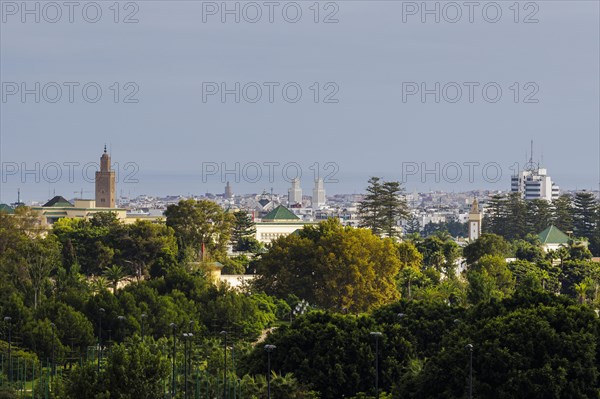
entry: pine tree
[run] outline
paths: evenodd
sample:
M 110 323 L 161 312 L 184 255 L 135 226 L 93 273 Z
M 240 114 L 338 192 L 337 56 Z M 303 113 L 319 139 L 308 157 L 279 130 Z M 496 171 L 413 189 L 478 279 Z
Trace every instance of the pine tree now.
M 554 200 L 552 204 L 554 209 L 553 212 L 553 225 L 559 229 L 564 232 L 569 232 L 574 230 L 573 221 L 573 208 L 572 197 L 568 194 L 564 194 Z
M 492 196 L 488 202 L 486 216 L 483 220 L 482 230 L 486 233 L 494 234 L 504 236 L 506 233 L 507 212 L 506 199 L 503 195 L 499 194 Z
M 506 205 L 506 213 L 507 217 L 505 226 L 505 233 L 503 236 L 508 240 L 523 239 L 528 233 L 526 224 L 527 214 L 527 208 L 525 203 L 520 194 L 515 192 L 508 195 Z
M 591 241 L 594 237 L 596 220 L 597 214 L 596 214 L 598 203 L 593 193 L 584 191 L 576 193 L 574 200 L 573 213 L 574 234 L 578 237 L 584 237 Z
M 359 205 L 358 210 L 361 221 L 360 226 L 370 228 L 374 234 L 392 237 L 400 235 L 397 229 L 398 222 L 409 215 L 408 208 L 405 200 L 402 196 L 402 190 L 399 182 L 381 182 L 379 177 L 371 177 L 368 182 L 367 193 Z
M 539 233 L 551 225 L 553 221 L 553 208 L 551 203 L 543 199 L 534 199 L 526 203 L 527 211 L 526 226 L 528 233 L 537 234 Z
M 421 229 L 420 223 L 417 216 L 413 214 L 407 218 L 407 224 L 406 222 L 405 232 L 406 234 L 410 234 L 419 233 Z
M 379 177 L 372 177 L 368 180 L 369 185 L 366 189 L 367 193 L 362 201 L 358 204 L 358 211 L 360 219 L 360 227 L 370 228 L 374 234 L 379 235 L 382 233 L 382 214 L 381 210 L 382 192 L 382 187 Z
M 382 189 L 382 199 L 383 226 L 382 226 L 384 234 L 388 237 L 394 237 L 399 235 L 399 232 L 397 228 L 399 221 L 406 218 L 409 214 L 407 205 L 405 200 L 402 196 L 402 190 L 399 182 L 392 181 L 390 182 L 384 182 Z
M 234 220 L 232 232 L 231 239 L 232 244 L 235 251 L 242 251 L 246 250 L 244 243 L 245 243 L 245 238 L 252 237 L 255 235 L 256 231 L 255 224 L 252 220 L 249 214 L 243 211 L 239 211 L 234 213 Z

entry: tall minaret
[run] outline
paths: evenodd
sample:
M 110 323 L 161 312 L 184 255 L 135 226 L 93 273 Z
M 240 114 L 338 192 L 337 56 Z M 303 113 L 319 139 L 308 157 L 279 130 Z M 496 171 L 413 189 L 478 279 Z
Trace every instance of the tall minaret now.
M 322 206 L 326 204 L 326 199 L 325 190 L 323 184 L 323 178 L 319 178 L 315 180 L 315 185 L 313 189 L 312 206 L 313 209 L 317 209 Z
M 103 154 L 100 161 L 100 171 L 97 171 L 95 175 L 95 195 L 96 207 L 116 208 L 115 199 L 115 172 L 111 168 L 111 162 L 110 157 L 107 152 L 106 145 L 105 145 Z
M 472 241 L 476 240 L 480 237 L 481 233 L 481 229 L 482 215 L 479 209 L 476 197 L 473 202 L 471 210 L 469 213 L 468 218 L 469 240 Z
M 300 181 L 297 177 L 292 180 L 292 186 L 288 191 L 288 205 L 302 204 L 302 190 L 300 186 Z

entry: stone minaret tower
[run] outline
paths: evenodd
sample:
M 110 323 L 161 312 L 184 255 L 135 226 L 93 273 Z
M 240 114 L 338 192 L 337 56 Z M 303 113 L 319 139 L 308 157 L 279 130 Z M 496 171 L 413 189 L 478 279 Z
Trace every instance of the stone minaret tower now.
M 482 215 L 479 209 L 476 197 L 473 202 L 471 210 L 468 216 L 468 228 L 469 240 L 472 241 L 476 240 L 480 237 L 481 233 L 481 229 Z
M 111 161 L 106 149 L 106 145 L 105 145 L 103 154 L 100 161 L 100 171 L 97 171 L 95 175 L 95 195 L 96 207 L 116 208 L 115 199 L 115 172 L 111 168 Z

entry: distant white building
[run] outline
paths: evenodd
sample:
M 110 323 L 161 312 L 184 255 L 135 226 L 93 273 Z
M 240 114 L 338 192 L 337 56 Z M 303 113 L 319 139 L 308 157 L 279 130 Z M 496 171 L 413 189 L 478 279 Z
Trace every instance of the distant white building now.
M 520 171 L 517 175 L 513 175 L 511 181 L 511 191 L 521 193 L 523 199 L 528 200 L 539 199 L 543 199 L 550 201 L 557 199 L 560 193 L 559 188 L 551 179 L 551 177 L 547 175 L 547 169 L 542 168 L 531 170 L 526 170 Z
M 522 198 L 526 200 L 543 199 L 550 201 L 557 199 L 560 193 L 559 187 L 552 181 L 545 168 L 540 168 L 538 164 L 533 161 L 533 143 L 532 141 L 531 156 L 529 162 L 523 170 L 516 173 L 511 179 L 511 192 L 516 192 L 521 193 Z
M 302 204 L 302 190 L 300 186 L 300 179 L 296 178 L 292 180 L 292 186 L 288 191 L 288 204 L 291 205 L 298 204 Z
M 279 205 L 260 220 L 255 223 L 256 233 L 256 239 L 260 242 L 267 244 L 275 240 L 280 237 L 286 236 L 293 233 L 297 230 L 301 229 L 308 224 L 316 224 L 312 222 L 305 222 L 287 208 L 282 205 Z
M 320 178 L 315 181 L 315 185 L 313 190 L 312 205 L 312 209 L 317 209 L 326 204 L 326 197 L 323 180 L 324 179 Z

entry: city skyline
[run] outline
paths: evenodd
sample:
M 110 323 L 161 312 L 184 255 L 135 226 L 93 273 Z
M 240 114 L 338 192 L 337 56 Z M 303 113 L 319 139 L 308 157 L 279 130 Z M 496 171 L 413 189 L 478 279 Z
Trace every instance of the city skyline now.
M 487 187 L 509 188 L 512 164 L 526 162 L 529 139 L 534 139 L 550 173 L 562 189 L 597 189 L 600 178 L 599 76 L 597 2 L 541 2 L 534 23 L 524 23 L 525 9 L 515 24 L 512 10 L 503 4 L 503 19 L 494 24 L 482 19 L 479 10 L 473 23 L 464 20 L 450 24 L 445 13 L 439 23 L 406 13 L 401 3 L 352 1 L 337 3 L 336 23 L 314 23 L 308 2 L 299 24 L 280 20 L 252 24 L 203 15 L 202 2 L 178 2 L 176 7 L 165 8 L 158 2 L 140 2 L 135 24 L 113 23 L 111 10 L 104 10 L 104 20 L 94 24 L 83 21 L 51 23 L 22 23 L 19 15 L 7 15 L 1 27 L 1 64 L 4 100 L 0 117 L 0 156 L 3 166 L 13 163 L 31 168 L 35 164 L 96 161 L 98 148 L 107 143 L 115 162 L 136 164 L 141 183 L 130 187 L 135 193 L 220 192 L 224 183 L 201 184 L 202 163 L 297 162 L 307 169 L 316 162 L 338 164 L 341 184 L 326 184 L 329 192 L 362 192 L 370 174 L 400 181 L 402 161 L 433 167 L 434 163 L 496 162 L 502 166 L 506 180 Z M 484 183 L 473 185 L 408 182 L 407 190 L 486 188 Z M 88 83 L 101 89 L 104 96 L 96 103 L 81 98 L 81 88 Z M 281 98 L 281 87 L 301 87 L 304 99 L 295 103 Z M 35 190 L 20 184 L 24 196 L 44 197 L 55 188 L 41 182 Z M 2 181 L 2 202 L 14 198 L 19 185 Z M 482 87 L 503 90 L 500 102 L 482 96 Z M 262 182 L 235 190 L 259 192 L 273 185 Z M 57 82 L 64 92 L 61 101 L 51 102 L 55 87 L 47 82 Z M 82 182 L 55 187 L 57 192 L 81 190 Z M 69 103 L 66 81 L 77 83 L 76 97 Z M 268 99 L 268 81 L 279 85 L 272 104 Z M 254 104 L 250 94 L 262 89 L 264 99 Z M 283 192 L 290 182 L 278 180 L 273 188 Z M 240 90 L 223 98 L 216 91 L 236 90 L 237 82 Z M 457 89 L 463 93 L 461 100 L 453 104 Z M 470 87 L 475 87 L 473 102 L 468 99 Z M 22 95 L 22 86 L 37 93 Z

